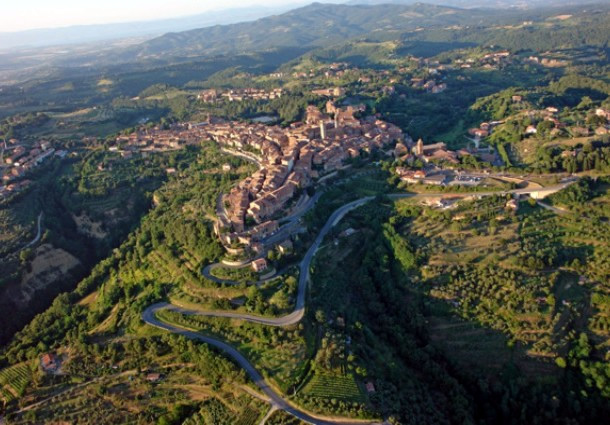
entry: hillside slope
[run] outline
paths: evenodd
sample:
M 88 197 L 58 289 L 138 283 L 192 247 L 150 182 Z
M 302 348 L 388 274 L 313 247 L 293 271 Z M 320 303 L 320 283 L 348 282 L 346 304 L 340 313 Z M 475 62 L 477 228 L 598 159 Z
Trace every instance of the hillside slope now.
M 423 4 L 409 5 L 384 5 L 376 6 L 356 5 L 352 6 L 316 3 L 282 14 L 244 23 L 211 27 L 178 33 L 170 33 L 127 49 L 124 54 L 141 59 L 148 58 L 160 58 L 168 55 L 177 56 L 206 55 L 241 52 L 287 46 L 325 46 L 351 38 L 370 33 L 386 34 L 398 33 L 424 27 L 438 27 L 482 23 L 484 19 L 492 15 L 490 11 L 460 9 Z

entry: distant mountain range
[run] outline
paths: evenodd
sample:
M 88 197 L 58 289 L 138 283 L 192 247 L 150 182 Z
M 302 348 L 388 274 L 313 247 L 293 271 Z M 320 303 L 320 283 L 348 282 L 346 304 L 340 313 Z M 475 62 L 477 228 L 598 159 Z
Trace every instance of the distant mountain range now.
M 228 25 L 220 25 L 177 33 L 170 33 L 126 48 L 121 55 L 123 59 L 152 60 L 233 54 L 289 47 L 310 48 L 325 47 L 357 38 L 366 38 L 372 40 L 384 40 L 397 39 L 408 32 L 435 29 L 452 29 L 466 27 L 489 27 L 495 25 L 519 25 L 525 20 L 545 18 L 559 12 L 553 6 L 572 2 L 569 0 L 557 0 L 553 1 L 527 0 L 532 3 L 543 4 L 549 7 L 535 11 L 518 9 L 501 10 L 485 8 L 469 9 L 403 0 L 392 4 L 387 4 L 388 0 L 352 0 L 352 2 L 386 2 L 376 5 L 315 3 L 277 15 L 269 16 L 255 21 Z M 579 6 L 562 6 L 562 11 L 577 11 L 585 9 L 579 2 Z M 438 2 L 463 3 L 467 0 L 434 0 Z M 517 4 L 506 0 L 498 0 L 502 4 Z
M 75 26 L 60 28 L 37 29 L 17 32 L 0 32 L 0 51 L 11 49 L 89 43 L 126 38 L 156 37 L 167 33 L 180 32 L 208 27 L 252 21 L 286 12 L 297 7 L 306 5 L 309 1 L 295 0 L 280 6 L 268 7 L 256 6 L 215 11 L 178 18 L 120 23 Z M 540 7 L 578 5 L 595 2 L 595 0 L 426 0 L 427 4 L 467 9 L 478 8 L 513 8 L 530 9 Z M 329 0 L 333 3 L 342 3 L 346 5 L 364 5 L 371 6 L 385 4 L 408 6 L 416 6 L 423 2 L 415 0 Z M 597 0 L 598 3 L 605 0 Z
M 292 46 L 308 46 L 315 47 L 326 46 L 360 36 L 383 37 L 395 36 L 403 32 L 431 26 L 446 26 L 482 23 L 491 16 L 491 12 L 486 10 L 467 10 L 421 3 L 410 5 L 388 4 L 374 6 L 312 3 L 314 4 L 293 10 L 283 14 L 266 17 L 255 21 L 228 25 L 220 25 L 177 33 L 170 33 L 126 49 L 125 53 L 129 58 L 148 59 L 159 59 L 172 55 L 176 57 L 201 56 L 258 51 L 274 48 Z
M 152 37 L 171 32 L 175 32 L 211 26 L 256 20 L 263 17 L 284 12 L 307 3 L 306 1 L 300 2 L 288 2 L 284 6 L 268 7 L 255 7 L 239 8 L 208 12 L 196 15 L 177 18 L 147 21 L 107 24 L 73 26 L 60 28 L 38 29 L 14 32 L 0 32 L 0 50 L 19 48 L 38 47 L 58 45 L 89 43 L 116 39 L 147 36 Z
M 484 8 L 505 9 L 509 8 L 524 9 L 531 9 L 543 7 L 555 7 L 573 5 L 581 5 L 589 3 L 600 3 L 600 1 L 592 0 L 426 0 L 425 3 L 452 7 L 467 8 Z M 349 0 L 344 4 L 351 5 L 367 5 L 396 4 L 409 5 L 421 3 L 421 0 Z
M 556 38 L 568 48 L 571 44 L 570 40 L 591 39 L 596 46 L 604 36 L 603 32 L 594 37 L 596 29 L 580 25 L 558 39 L 552 23 L 543 21 L 557 14 L 595 13 L 602 18 L 608 15 L 608 1 L 603 7 L 569 6 L 531 10 L 475 8 L 469 9 L 420 3 L 406 4 L 361 5 L 315 3 L 283 13 L 264 17 L 253 21 L 211 26 L 180 32 L 172 32 L 145 40 L 126 43 L 121 40 L 96 44 L 24 49 L 20 52 L 0 53 L 0 82 L 15 83 L 34 78 L 48 78 L 59 70 L 77 67 L 80 74 L 124 71 L 129 68 L 148 69 L 216 58 L 220 61 L 235 55 L 248 56 L 260 53 L 279 56 L 285 62 L 314 49 L 340 45 L 346 42 L 400 40 L 425 46 L 440 42 L 465 42 L 468 46 L 482 43 L 504 45 L 504 41 L 517 40 L 521 37 L 537 37 L 529 27 L 521 28 L 523 21 L 538 21 L 545 25 L 545 37 Z M 507 26 L 521 29 L 507 33 Z M 422 56 L 433 53 L 419 50 Z M 456 3 L 463 0 L 439 0 Z M 356 0 L 374 2 L 379 0 Z M 537 42 L 531 45 L 545 45 Z

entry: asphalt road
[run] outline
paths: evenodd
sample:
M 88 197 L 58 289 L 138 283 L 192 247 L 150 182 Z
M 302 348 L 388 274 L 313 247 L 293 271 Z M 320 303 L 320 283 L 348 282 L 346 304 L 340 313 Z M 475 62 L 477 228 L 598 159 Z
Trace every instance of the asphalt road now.
M 321 243 L 331 229 L 349 212 L 373 200 L 374 196 L 369 196 L 348 203 L 333 212 L 304 256 L 299 266 L 300 267 L 298 290 L 295 310 L 288 315 L 276 318 L 271 318 L 239 313 L 228 312 L 189 310 L 169 304 L 165 304 L 165 308 L 174 310 L 187 315 L 195 315 L 234 318 L 272 326 L 289 326 L 298 323 L 304 317 L 307 287 L 311 263 Z M 419 194 L 409 193 L 388 195 L 392 199 L 398 199 L 449 195 L 480 196 L 488 196 L 509 193 L 525 194 L 540 191 L 536 189 L 517 189 L 504 192 L 452 193 L 435 193 Z M 208 271 L 214 265 L 204 268 L 204 276 L 219 283 L 232 283 L 212 276 Z M 569 182 L 546 188 L 546 190 L 560 190 L 572 183 Z
M 279 408 L 306 422 L 313 424 L 351 424 L 341 420 L 323 420 L 315 418 L 291 405 L 279 394 L 268 385 L 260 374 L 240 352 L 225 342 L 182 328 L 162 322 L 155 317 L 156 312 L 163 309 L 167 309 L 187 315 L 196 315 L 233 318 L 273 326 L 287 326 L 297 324 L 304 317 L 306 296 L 309 279 L 311 263 L 324 238 L 332 228 L 349 212 L 373 200 L 374 196 L 369 196 L 351 202 L 339 208 L 333 212 L 304 256 L 300 264 L 299 284 L 295 310 L 288 315 L 277 318 L 269 318 L 238 313 L 211 311 L 199 311 L 186 309 L 166 303 L 158 303 L 147 308 L 142 314 L 143 321 L 158 328 L 193 339 L 207 343 L 219 349 L 234 359 L 250 376 L 259 388 L 271 399 L 273 404 Z M 526 194 L 541 191 L 537 189 L 517 189 L 504 192 L 456 193 L 416 194 L 393 194 L 388 196 L 393 199 L 399 199 L 413 197 L 425 197 L 439 195 L 468 195 L 486 196 L 509 193 L 518 194 Z M 544 190 L 559 190 L 568 186 L 572 182 L 568 182 L 545 188 Z M 357 421 L 353 424 L 362 424 L 363 422 Z
M 568 210 L 563 209 L 538 201 L 537 204 L 541 207 L 557 214 L 558 215 L 564 215 L 569 214 Z M 582 215 L 581 218 L 583 218 Z
M 156 311 L 163 309 L 169 309 L 187 315 L 192 315 L 222 317 L 234 318 L 272 326 L 288 326 L 296 324 L 303 318 L 305 310 L 305 303 L 310 266 L 315 254 L 328 232 L 348 213 L 352 210 L 361 206 L 375 198 L 373 197 L 365 197 L 349 203 L 334 211 L 318 234 L 315 240 L 306 253 L 299 266 L 300 270 L 297 296 L 295 310 L 291 313 L 285 316 L 274 318 L 264 317 L 240 313 L 211 311 L 203 311 L 187 309 L 172 305 L 168 303 L 161 303 L 154 306 Z
M 22 250 L 30 247 L 36 244 L 40 240 L 42 228 L 41 227 L 41 222 L 44 214 L 41 212 L 38 217 L 37 220 L 37 233 L 34 239 L 25 245 L 22 249 Z
M 359 421 L 328 420 L 320 419 L 314 417 L 307 413 L 292 406 L 279 394 L 272 388 L 267 383 L 261 375 L 255 368 L 237 349 L 226 343 L 216 339 L 202 335 L 202 334 L 175 326 L 162 322 L 154 316 L 157 311 L 166 307 L 166 303 L 161 303 L 150 306 L 143 312 L 142 318 L 147 324 L 188 338 L 206 343 L 216 348 L 225 353 L 235 360 L 248 374 L 255 383 L 271 401 L 273 405 L 305 422 L 316 425 L 335 425 L 339 424 L 350 425 L 361 425 L 367 422 Z M 373 424 L 373 422 L 368 422 L 369 424 Z
M 166 303 L 157 303 L 147 308 L 142 314 L 142 320 L 149 325 L 192 339 L 202 341 L 219 349 L 231 357 L 245 370 L 255 383 L 271 400 L 272 404 L 303 421 L 317 425 L 335 425 L 339 424 L 350 425 L 361 425 L 367 422 L 357 421 L 351 422 L 340 419 L 334 420 L 318 419 L 290 405 L 283 397 L 270 387 L 261 375 L 254 367 L 237 349 L 222 341 L 185 329 L 163 322 L 156 318 L 155 313 L 160 310 L 166 309 L 189 315 L 196 315 L 235 318 L 271 326 L 288 326 L 298 323 L 304 317 L 307 285 L 309 278 L 309 268 L 316 252 L 325 237 L 332 228 L 336 224 L 350 211 L 370 201 L 374 197 L 367 197 L 349 203 L 336 210 L 329 218 L 300 263 L 299 285 L 295 310 L 291 314 L 277 318 L 268 318 L 237 313 L 209 311 L 209 312 L 185 309 Z M 370 424 L 379 422 L 368 422 Z

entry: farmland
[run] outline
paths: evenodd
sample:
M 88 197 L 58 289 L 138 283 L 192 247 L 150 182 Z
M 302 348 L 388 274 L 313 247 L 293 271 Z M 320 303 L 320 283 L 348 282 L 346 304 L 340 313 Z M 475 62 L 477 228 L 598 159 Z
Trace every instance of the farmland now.
M 352 375 L 337 375 L 315 374 L 302 390 L 302 395 L 308 397 L 314 398 L 330 399 L 334 398 L 340 400 L 352 402 L 363 402 L 364 399 L 359 388 Z
M 11 367 L 0 370 L 0 387 L 2 398 L 5 404 L 17 399 L 23 395 L 32 378 L 31 364 L 22 363 Z
M 604 423 L 610 415 L 610 100 L 608 49 L 610 6 L 563 0 L 499 1 L 490 6 L 483 1 L 446 0 L 453 6 L 356 1 L 306 6 L 258 20 L 98 44 L 21 48 L 0 52 L 0 312 L 0 424 L 141 425 L 288 425 L 348 423 L 406 425 L 581 425 Z M 61 360 L 58 368 L 38 366 L 52 356 Z

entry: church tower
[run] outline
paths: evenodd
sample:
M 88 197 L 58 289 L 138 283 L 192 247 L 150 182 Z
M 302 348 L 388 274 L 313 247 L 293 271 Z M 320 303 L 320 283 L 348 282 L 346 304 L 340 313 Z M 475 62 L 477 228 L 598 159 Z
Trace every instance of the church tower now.
M 423 140 L 420 138 L 417 143 L 416 148 L 416 155 L 420 156 L 423 155 L 424 151 L 424 147 Z
M 326 139 L 326 126 L 324 121 L 322 119 L 320 122 L 320 127 L 321 139 L 324 140 Z

